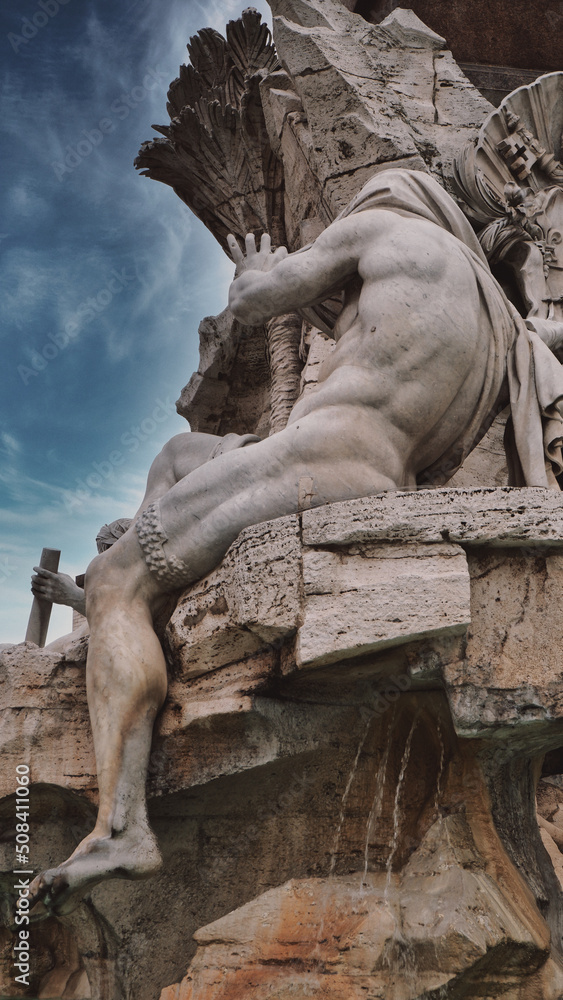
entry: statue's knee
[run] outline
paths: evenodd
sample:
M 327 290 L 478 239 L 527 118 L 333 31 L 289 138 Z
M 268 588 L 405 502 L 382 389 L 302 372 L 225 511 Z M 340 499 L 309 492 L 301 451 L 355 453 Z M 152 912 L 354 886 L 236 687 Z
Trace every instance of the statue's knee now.
M 86 570 L 84 588 L 87 595 L 93 595 L 96 591 L 100 582 L 104 576 L 104 568 L 106 561 L 103 557 L 103 553 L 95 557 L 90 563 Z
M 217 445 L 222 441 L 221 437 L 212 434 L 193 432 L 185 432 L 174 436 L 164 445 L 151 470 L 155 479 L 169 487 L 208 461 Z
M 170 462 L 174 462 L 180 457 L 188 453 L 194 449 L 194 435 L 190 432 L 183 432 L 174 436 L 166 442 L 161 450 L 160 455 L 164 459 Z
M 176 435 L 165 443 L 153 462 L 149 474 L 147 485 L 148 494 L 161 494 L 177 482 L 182 477 L 178 473 L 178 469 L 185 461 L 185 456 L 190 454 L 190 444 L 191 433 L 187 432 Z
M 93 559 L 87 568 L 84 587 L 87 599 L 96 595 L 102 584 L 105 592 L 112 587 L 119 593 L 123 589 L 126 576 L 123 566 L 110 554 L 111 550 L 101 554 Z

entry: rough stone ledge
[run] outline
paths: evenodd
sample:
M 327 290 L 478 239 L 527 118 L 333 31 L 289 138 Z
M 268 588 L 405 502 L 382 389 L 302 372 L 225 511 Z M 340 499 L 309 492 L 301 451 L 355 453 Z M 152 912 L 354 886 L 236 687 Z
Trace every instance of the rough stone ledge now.
M 171 663 L 169 697 L 158 721 L 149 784 L 153 794 L 185 784 L 185 776 L 175 776 L 174 758 L 189 747 L 192 764 L 188 784 L 205 781 L 221 773 L 253 767 L 285 755 L 283 713 L 263 714 L 274 685 L 338 684 L 339 699 L 353 678 L 367 678 L 379 688 L 399 675 L 413 690 L 445 688 L 457 733 L 468 738 L 502 738 L 510 732 L 511 746 L 535 744 L 538 753 L 560 744 L 563 711 L 559 616 L 550 612 L 563 604 L 563 516 L 560 495 L 549 490 L 495 489 L 400 492 L 330 505 L 255 526 L 241 533 L 218 569 L 183 594 L 166 633 Z M 0 653 L 0 693 L 4 752 L 10 760 L 30 751 L 36 779 L 70 785 L 90 798 L 95 794 L 95 770 L 85 695 L 84 662 L 87 642 L 81 639 L 61 655 L 25 643 Z M 198 747 L 204 731 L 217 733 L 217 755 L 200 758 Z M 251 733 L 256 745 L 249 752 L 242 752 Z
M 470 584 L 466 556 L 462 548 L 443 537 L 441 513 L 430 512 L 426 520 L 434 523 L 418 536 L 406 528 L 404 500 L 411 494 L 393 494 L 381 526 L 376 525 L 379 498 L 335 505 L 336 529 L 330 533 L 331 545 L 339 547 L 337 552 L 326 551 L 322 528 L 309 544 L 302 542 L 299 514 L 257 525 L 243 531 L 218 568 L 183 594 L 167 628 L 167 641 L 175 673 L 185 680 L 255 655 L 261 649 L 278 649 L 295 634 L 295 668 L 321 666 L 440 634 L 463 632 L 470 620 Z M 373 508 L 361 536 L 353 527 L 355 517 L 362 516 L 367 504 Z M 329 507 L 303 514 L 303 519 L 326 521 Z M 393 506 L 398 527 L 393 527 Z M 355 545 L 348 542 L 355 533 Z
M 532 557 L 563 547 L 563 508 L 559 492 L 528 488 L 447 489 L 398 492 L 327 505 L 243 530 L 218 569 L 184 593 L 167 629 L 167 640 L 177 675 L 184 679 L 206 673 L 267 649 L 275 649 L 296 635 L 294 668 L 321 666 L 440 634 L 462 634 L 471 620 L 467 554 L 478 547 L 511 549 Z
M 372 497 L 328 505 L 302 513 L 302 542 L 308 546 L 347 545 L 364 540 L 439 542 L 445 540 L 463 545 L 527 546 L 563 546 L 563 505 L 560 491 L 537 488 L 502 487 L 486 489 L 451 489 L 388 492 Z

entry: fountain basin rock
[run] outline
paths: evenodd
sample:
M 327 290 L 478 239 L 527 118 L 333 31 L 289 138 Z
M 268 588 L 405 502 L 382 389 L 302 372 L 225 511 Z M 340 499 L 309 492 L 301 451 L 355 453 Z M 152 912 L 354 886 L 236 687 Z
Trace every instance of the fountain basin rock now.
M 535 795 L 544 753 L 555 782 L 561 737 L 560 662 L 557 635 L 563 524 L 559 497 L 544 490 L 497 489 L 392 493 L 312 510 L 245 530 L 215 572 L 182 594 L 164 637 L 171 669 L 169 695 L 156 727 L 148 783 L 151 819 L 163 849 L 165 870 L 145 885 L 116 882 L 96 887 L 77 911 L 33 930 L 35 993 L 63 981 L 71 999 L 121 1000 L 128 990 L 140 1000 L 188 1000 L 305 996 L 443 998 L 504 996 L 511 1000 L 560 1000 L 562 920 L 559 847 L 536 820 Z M 32 770 L 32 858 L 36 870 L 65 857 L 92 825 L 97 792 L 86 703 L 83 642 L 57 654 L 24 644 L 1 653 L 3 881 L 9 891 L 12 883 L 15 765 L 25 761 Z M 542 785 L 541 809 L 549 823 L 559 823 L 558 787 Z M 6 983 L 10 982 L 10 950 L 4 950 Z

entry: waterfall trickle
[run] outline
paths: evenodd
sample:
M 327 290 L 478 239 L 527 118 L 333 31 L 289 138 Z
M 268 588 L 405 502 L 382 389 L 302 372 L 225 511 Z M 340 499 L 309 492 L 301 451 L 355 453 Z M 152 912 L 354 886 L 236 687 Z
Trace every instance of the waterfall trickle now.
M 442 792 L 442 779 L 444 774 L 445 758 L 445 753 L 446 749 L 441 726 L 439 720 L 437 723 L 436 728 L 440 746 L 440 754 L 436 784 L 436 789 L 434 801 L 434 814 L 437 819 L 439 819 L 441 815 L 440 810 L 440 800 Z
M 402 815 L 401 808 L 401 793 L 404 782 L 410 756 L 413 738 L 416 727 L 418 723 L 418 715 L 414 716 L 405 745 L 395 795 L 393 813 L 393 832 L 391 850 L 388 856 L 386 864 L 387 875 L 385 893 L 387 899 L 391 878 L 393 861 L 399 844 L 399 835 Z
M 336 864 L 344 820 L 346 807 L 348 799 L 357 770 L 362 751 L 364 747 L 374 716 L 369 712 L 366 723 L 365 728 L 359 743 L 355 757 L 342 798 L 339 818 L 333 846 L 331 853 L 331 860 L 329 870 L 329 878 L 333 875 Z
M 385 750 L 378 770 L 374 795 L 367 822 L 364 855 L 364 866 L 361 883 L 361 888 L 365 884 L 367 877 L 369 861 L 369 849 L 370 839 L 377 821 L 381 815 L 387 772 L 387 768 L 391 743 L 391 735 L 395 719 L 395 710 L 394 710 L 389 728 L 389 732 Z
M 386 942 L 385 959 L 389 969 L 398 975 L 397 987 L 402 998 L 404 986 L 399 983 L 415 985 L 417 977 L 416 957 L 412 944 L 408 941 L 403 932 L 401 909 L 399 900 L 391 897 L 391 884 L 393 872 L 393 862 L 399 846 L 401 826 L 404 816 L 401 801 L 401 797 L 411 753 L 413 738 L 419 719 L 418 712 L 413 718 L 405 744 L 395 792 L 393 811 L 393 830 L 391 848 L 386 863 L 386 876 L 384 892 L 385 904 L 394 921 L 394 931 L 392 937 Z

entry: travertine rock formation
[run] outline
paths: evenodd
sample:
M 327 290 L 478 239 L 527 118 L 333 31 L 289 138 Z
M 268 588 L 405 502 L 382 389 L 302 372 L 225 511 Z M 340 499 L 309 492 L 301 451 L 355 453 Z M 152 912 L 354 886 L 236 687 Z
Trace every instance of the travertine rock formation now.
M 99 886 L 75 913 L 32 930 L 36 995 L 150 999 L 163 989 L 163 1000 L 223 1000 L 298 996 L 415 998 L 504 996 L 511 1000 L 558 1000 L 563 990 L 563 967 L 559 964 L 562 924 L 559 850 L 550 834 L 536 823 L 534 795 L 544 752 L 548 777 L 540 783 L 540 808 L 557 837 L 563 793 L 551 777 L 563 737 L 557 616 L 563 582 L 563 519 L 558 494 L 532 489 L 446 490 L 376 496 L 313 510 L 245 530 L 218 569 L 184 594 L 165 633 L 171 674 L 170 694 L 158 726 L 149 771 L 150 813 L 166 859 L 163 873 L 147 884 L 116 882 Z M 33 781 L 31 853 L 36 869 L 58 857 L 85 833 L 91 821 L 96 782 L 85 700 L 82 642 L 62 656 L 23 645 L 2 653 L 4 885 L 11 886 L 14 765 L 29 761 Z M 66 983 L 68 991 L 48 993 L 50 983 Z

